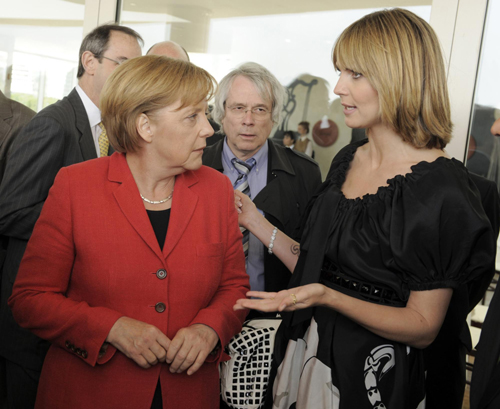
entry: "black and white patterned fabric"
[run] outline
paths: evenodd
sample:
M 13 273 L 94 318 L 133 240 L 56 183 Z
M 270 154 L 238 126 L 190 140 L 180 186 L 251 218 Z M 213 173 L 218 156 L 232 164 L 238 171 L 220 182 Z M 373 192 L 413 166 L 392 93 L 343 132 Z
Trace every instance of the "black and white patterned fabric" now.
M 257 409 L 262 408 L 269 381 L 276 332 L 281 322 L 281 318 L 256 318 L 245 322 L 241 332 L 234 336 L 226 348 L 226 352 L 230 355 L 231 359 L 221 364 L 221 393 L 223 401 L 232 409 Z

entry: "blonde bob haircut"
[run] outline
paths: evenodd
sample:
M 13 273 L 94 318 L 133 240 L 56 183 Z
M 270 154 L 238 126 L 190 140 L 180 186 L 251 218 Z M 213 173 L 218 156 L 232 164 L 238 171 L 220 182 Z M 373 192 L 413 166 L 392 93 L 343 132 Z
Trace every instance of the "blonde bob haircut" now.
M 450 109 L 443 58 L 438 40 L 433 30 L 428 23 L 411 12 L 403 9 L 396 8 L 372 13 L 355 22 L 340 35 L 333 50 L 333 64 L 337 70 L 349 69 L 366 77 L 378 93 L 379 99 L 381 121 L 389 126 L 407 142 L 418 148 L 434 148 L 443 149 L 451 139 L 452 125 L 450 117 Z
M 150 116 L 154 116 L 155 112 L 167 106 L 180 102 L 180 109 L 189 106 L 196 105 L 202 101 L 212 98 L 216 88 L 216 81 L 207 71 L 188 62 L 173 59 L 163 56 L 149 55 L 129 60 L 117 67 L 107 80 L 101 93 L 100 100 L 101 115 L 110 143 L 117 152 L 134 152 L 138 150 L 142 139 L 137 131 L 136 122 L 140 114 L 144 113 Z

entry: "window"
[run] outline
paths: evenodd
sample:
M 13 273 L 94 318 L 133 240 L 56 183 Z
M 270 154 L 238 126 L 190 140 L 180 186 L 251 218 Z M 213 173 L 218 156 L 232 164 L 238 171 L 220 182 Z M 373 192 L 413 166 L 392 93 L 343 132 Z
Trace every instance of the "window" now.
M 500 16 L 500 0 L 494 0 L 489 2 L 483 40 L 479 67 L 474 98 L 474 103 L 470 130 L 466 165 L 469 170 L 496 182 L 500 188 L 500 119 L 497 123 L 497 127 L 492 130 L 492 126 L 500 117 L 500 83 L 497 76 L 500 71 L 500 56 L 498 52 L 498 38 L 500 38 L 500 26 L 496 22 L 496 18 Z
M 76 73 L 78 61 L 78 52 L 82 38 L 84 11 L 84 4 L 62 0 L 18 0 L 2 2 L 2 17 L 0 21 L 0 88 L 7 96 L 24 104 L 37 111 L 67 95 L 76 83 Z

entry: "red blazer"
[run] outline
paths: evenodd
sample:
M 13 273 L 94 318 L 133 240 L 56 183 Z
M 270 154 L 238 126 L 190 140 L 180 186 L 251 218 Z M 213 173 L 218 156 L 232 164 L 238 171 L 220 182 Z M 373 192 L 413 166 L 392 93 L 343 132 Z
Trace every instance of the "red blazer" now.
M 216 331 L 223 346 L 240 330 L 245 313 L 232 311 L 237 298 L 243 298 L 249 287 L 231 185 L 227 177 L 207 167 L 181 174 L 176 179 L 169 226 L 163 251 L 159 246 L 134 180 L 123 154 L 116 153 L 110 157 L 97 159 L 61 169 L 51 189 L 22 261 L 9 304 L 18 323 L 53 343 L 45 360 L 38 391 L 36 408 L 66 409 L 113 408 L 149 409 L 159 377 L 161 383 L 164 408 L 219 408 L 219 381 L 217 364 L 226 354 L 210 359 L 192 376 L 169 373 L 167 364 L 160 364 L 145 370 L 110 345 L 104 357 L 98 359 L 99 351 L 111 328 L 118 318 L 126 316 L 155 325 L 171 339 L 179 329 L 195 323 L 206 324 Z M 163 303 L 166 309 L 156 308 L 157 303 Z

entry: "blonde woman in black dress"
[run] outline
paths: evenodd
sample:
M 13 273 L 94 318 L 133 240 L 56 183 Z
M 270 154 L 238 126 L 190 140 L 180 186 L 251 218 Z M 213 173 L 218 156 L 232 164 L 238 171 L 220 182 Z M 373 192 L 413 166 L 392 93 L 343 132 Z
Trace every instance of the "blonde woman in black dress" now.
M 341 99 L 347 125 L 353 128 L 366 128 L 368 139 L 343 148 L 333 161 L 328 177 L 309 205 L 309 213 L 300 245 L 278 231 L 257 213 L 251 202 L 237 194 L 236 204 L 240 212 L 240 223 L 262 240 L 294 273 L 288 290 L 276 293 L 248 292 L 249 299 L 240 299 L 234 307 L 284 312 L 284 322 L 279 332 L 275 350 L 274 380 L 269 387 L 267 406 L 281 408 L 402 409 L 425 408 L 425 372 L 422 349 L 431 344 L 439 331 L 454 290 L 481 274 L 494 256 L 492 231 L 476 189 L 462 163 L 448 157 L 444 149 L 451 137 L 452 128 L 443 60 L 435 33 L 426 22 L 407 10 L 393 9 L 373 13 L 352 24 L 338 39 L 333 52 L 333 63 L 340 76 L 334 91 Z

